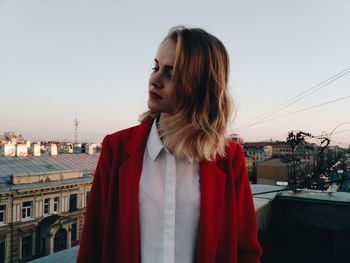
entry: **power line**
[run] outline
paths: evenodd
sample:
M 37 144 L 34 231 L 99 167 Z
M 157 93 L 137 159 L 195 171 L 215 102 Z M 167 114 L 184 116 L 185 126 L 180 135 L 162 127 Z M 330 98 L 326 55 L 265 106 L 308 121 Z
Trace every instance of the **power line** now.
M 301 93 L 285 101 L 276 107 L 264 113 L 259 115 L 251 120 L 245 123 L 240 127 L 235 128 L 237 129 L 248 126 L 253 122 L 260 119 L 265 119 L 271 116 L 272 116 L 304 98 L 322 88 L 327 86 L 350 72 L 350 67 L 349 67 L 325 80 L 312 87 Z
M 341 98 L 340 98 L 315 105 L 299 110 L 295 111 L 280 115 L 275 117 L 254 122 L 248 125 L 239 127 L 235 129 L 240 129 L 250 127 L 258 124 L 276 119 L 298 113 L 316 108 L 333 103 L 350 98 L 350 96 L 346 96 Z
M 0 121 L 0 123 L 7 127 L 11 128 L 11 129 L 19 131 L 16 129 L 16 128 L 2 121 Z
M 350 132 L 350 129 L 346 129 L 348 130 L 343 130 L 331 133 L 326 133 L 322 135 L 317 136 L 313 136 L 317 138 L 318 138 L 326 136 L 331 136 L 333 134 L 340 134 L 341 133 Z
M 35 141 L 37 141 L 37 138 L 34 137 L 29 134 L 18 129 L 13 126 L 6 123 L 2 121 L 0 121 L 0 123 L 9 128 L 13 130 L 14 131 L 15 131 L 19 134 L 25 135 L 34 140 Z
M 331 132 L 329 136 L 331 136 L 337 128 L 345 124 L 350 124 L 350 122 L 344 122 L 339 124 L 331 131 Z

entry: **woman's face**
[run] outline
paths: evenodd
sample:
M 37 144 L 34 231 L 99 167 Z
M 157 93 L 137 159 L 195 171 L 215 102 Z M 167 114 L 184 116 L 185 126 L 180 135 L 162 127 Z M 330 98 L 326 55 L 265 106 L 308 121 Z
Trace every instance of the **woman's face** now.
M 163 114 L 173 114 L 175 110 L 176 106 L 175 95 L 175 87 L 174 87 L 171 79 L 175 57 L 175 53 L 176 45 L 173 40 L 167 39 L 160 46 L 156 55 L 153 70 L 149 80 L 149 92 L 148 105 L 149 109 L 153 112 L 158 112 Z

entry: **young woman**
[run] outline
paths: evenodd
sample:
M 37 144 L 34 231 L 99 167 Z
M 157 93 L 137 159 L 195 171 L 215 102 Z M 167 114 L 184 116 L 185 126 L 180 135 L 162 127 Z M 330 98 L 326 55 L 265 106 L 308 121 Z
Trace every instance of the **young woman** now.
M 241 147 L 225 137 L 231 111 L 231 100 L 228 93 L 229 59 L 226 49 L 216 37 L 199 28 L 174 27 L 160 45 L 154 61 L 154 67 L 149 82 L 148 111 L 142 115 L 140 125 L 106 136 L 103 141 L 102 150 L 94 178 L 86 213 L 77 262 L 163 263 L 172 262 L 187 263 L 198 262 L 202 263 L 217 262 L 240 262 L 245 263 L 258 262 L 262 252 L 258 242 L 255 214 L 249 182 L 245 168 L 244 155 Z

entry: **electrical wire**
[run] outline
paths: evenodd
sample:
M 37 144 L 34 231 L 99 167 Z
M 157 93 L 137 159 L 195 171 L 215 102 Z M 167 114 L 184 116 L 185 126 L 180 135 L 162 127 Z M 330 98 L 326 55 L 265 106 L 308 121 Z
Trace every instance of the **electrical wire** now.
M 0 123 L 7 127 L 11 128 L 11 129 L 19 131 L 16 129 L 16 128 L 2 121 L 0 121 Z
M 346 96 L 333 100 L 329 101 L 319 104 L 315 105 L 299 110 L 291 112 L 284 114 L 272 118 L 266 119 L 262 119 L 264 120 L 254 122 L 249 125 L 243 126 L 237 128 L 235 129 L 240 129 L 249 127 L 254 126 L 261 123 L 269 121 L 287 116 L 309 110 L 316 108 L 333 103 L 350 98 L 350 96 Z
M 0 121 L 0 123 L 7 127 L 8 127 L 14 131 L 15 131 L 19 134 L 26 135 L 26 137 L 28 137 L 35 141 L 37 141 L 37 138 L 34 137 L 29 134 L 18 129 L 14 127 L 13 126 L 6 123 L 2 121 Z
M 309 95 L 317 91 L 322 88 L 327 86 L 342 77 L 349 73 L 350 73 L 350 67 L 349 67 L 325 80 L 312 87 L 297 95 L 285 101 L 276 107 L 258 116 L 236 128 L 233 130 L 239 129 L 245 127 L 249 127 L 248 125 L 257 120 L 261 119 L 265 119 L 276 114 L 281 111 L 293 104 L 299 101 Z
M 346 129 L 348 130 L 343 130 L 331 133 L 326 133 L 322 135 L 317 136 L 313 136 L 316 138 L 320 138 L 330 136 L 333 134 L 338 134 L 348 132 L 350 131 L 350 129 Z
M 330 137 L 338 127 L 343 125 L 346 124 L 350 124 L 350 122 L 345 122 L 338 124 L 331 132 L 329 136 Z

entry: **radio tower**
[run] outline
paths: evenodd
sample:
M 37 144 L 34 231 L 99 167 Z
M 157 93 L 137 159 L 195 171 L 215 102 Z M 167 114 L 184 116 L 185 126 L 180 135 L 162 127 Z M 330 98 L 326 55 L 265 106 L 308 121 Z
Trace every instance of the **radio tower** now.
M 79 123 L 77 117 L 74 119 L 74 128 L 75 132 L 74 133 L 74 137 L 75 143 L 77 143 L 78 137 L 78 127 Z

